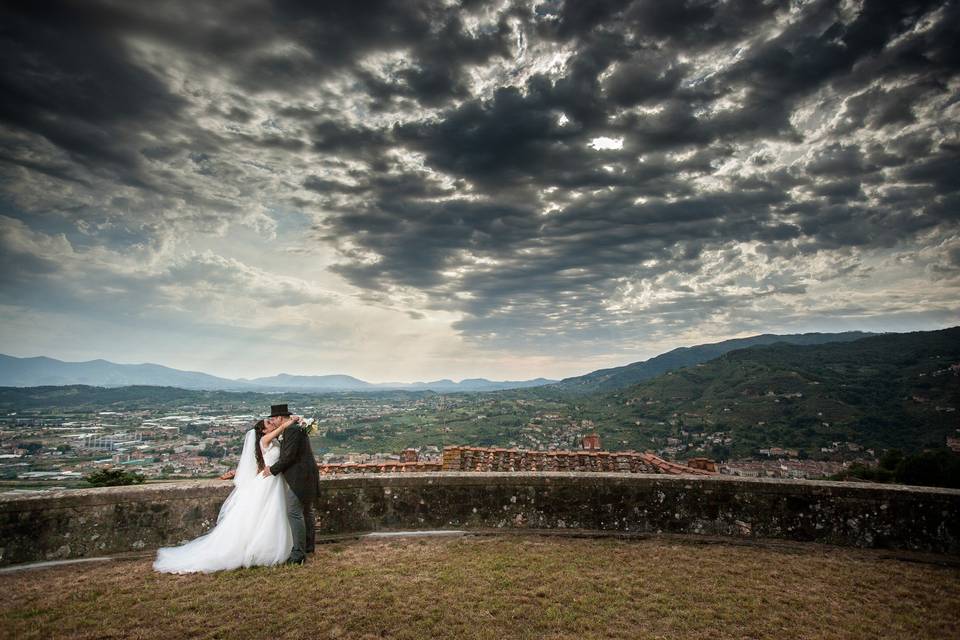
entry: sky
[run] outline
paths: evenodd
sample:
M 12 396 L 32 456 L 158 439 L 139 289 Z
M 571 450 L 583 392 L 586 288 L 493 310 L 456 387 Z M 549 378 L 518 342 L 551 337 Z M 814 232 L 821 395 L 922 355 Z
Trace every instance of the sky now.
M 501 380 L 567 377 L 648 358 L 672 348 L 762 333 L 929 330 L 960 324 L 960 2 L 635 0 L 478 2 L 250 0 L 144 2 L 11 0 L 0 7 L 0 348 L 6 355 L 146 362 L 234 377 L 345 373 L 373 382 L 479 377 Z

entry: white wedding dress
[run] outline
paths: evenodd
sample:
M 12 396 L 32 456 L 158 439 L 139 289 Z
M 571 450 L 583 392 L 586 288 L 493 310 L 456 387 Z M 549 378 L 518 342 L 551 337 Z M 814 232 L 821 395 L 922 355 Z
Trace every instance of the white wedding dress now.
M 254 447 L 260 446 L 256 439 L 255 431 L 251 429 L 246 434 L 243 448 L 234 479 L 235 487 L 220 509 L 216 526 L 210 532 L 180 546 L 159 548 L 153 567 L 158 572 L 173 573 L 212 572 L 261 565 L 275 565 L 285 562 L 290 555 L 293 543 L 291 529 L 287 519 L 287 510 L 285 498 L 285 482 L 282 475 L 263 477 L 258 472 Z M 262 453 L 266 466 L 272 465 L 279 457 L 279 447 L 274 439 Z

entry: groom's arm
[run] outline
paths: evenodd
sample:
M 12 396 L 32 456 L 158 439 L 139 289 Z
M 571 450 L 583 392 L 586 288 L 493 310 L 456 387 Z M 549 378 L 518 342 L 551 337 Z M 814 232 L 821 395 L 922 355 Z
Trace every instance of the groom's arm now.
M 268 468 L 271 474 L 276 475 L 282 473 L 292 466 L 299 456 L 300 450 L 303 444 L 303 440 L 306 436 L 305 432 L 300 428 L 296 428 L 291 432 L 289 429 L 286 434 L 285 442 L 281 448 L 280 456 L 277 462 Z

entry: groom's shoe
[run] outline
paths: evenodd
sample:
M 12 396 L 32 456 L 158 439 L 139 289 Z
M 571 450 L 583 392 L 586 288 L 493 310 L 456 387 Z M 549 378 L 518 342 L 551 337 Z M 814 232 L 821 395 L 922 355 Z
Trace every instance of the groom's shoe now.
M 302 559 L 296 560 L 290 559 L 285 562 L 286 565 L 304 565 L 305 561 L 305 558 L 300 558 Z

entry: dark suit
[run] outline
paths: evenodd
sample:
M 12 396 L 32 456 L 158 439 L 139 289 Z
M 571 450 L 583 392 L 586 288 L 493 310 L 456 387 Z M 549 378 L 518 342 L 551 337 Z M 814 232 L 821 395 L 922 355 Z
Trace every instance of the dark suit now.
M 288 487 L 288 516 L 294 536 L 294 548 L 290 558 L 295 561 L 302 559 L 304 553 L 312 552 L 315 544 L 315 520 L 313 514 L 313 506 L 319 491 L 319 473 L 309 440 L 304 430 L 296 425 L 292 425 L 282 435 L 280 455 L 278 461 L 269 468 L 272 475 L 282 474 Z

